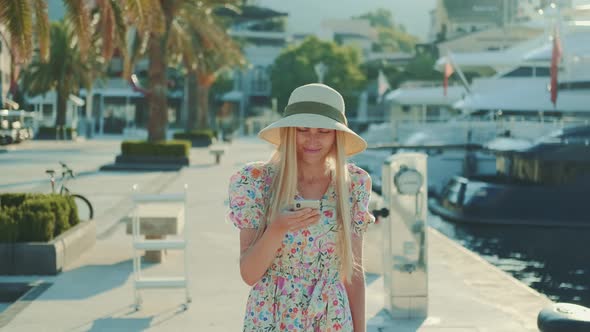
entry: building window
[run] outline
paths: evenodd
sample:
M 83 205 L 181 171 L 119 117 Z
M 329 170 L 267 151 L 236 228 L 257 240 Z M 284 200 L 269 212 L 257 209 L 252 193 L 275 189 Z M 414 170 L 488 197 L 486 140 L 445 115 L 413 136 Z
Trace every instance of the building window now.
M 505 77 L 532 77 L 533 75 L 533 67 L 519 67 L 502 76 Z
M 535 70 L 535 76 L 538 77 L 549 77 L 550 75 L 550 71 L 549 67 L 536 67 Z
M 264 93 L 268 91 L 269 84 L 269 80 L 268 75 L 264 67 L 260 66 L 257 66 L 254 70 L 252 80 L 252 90 L 253 92 Z

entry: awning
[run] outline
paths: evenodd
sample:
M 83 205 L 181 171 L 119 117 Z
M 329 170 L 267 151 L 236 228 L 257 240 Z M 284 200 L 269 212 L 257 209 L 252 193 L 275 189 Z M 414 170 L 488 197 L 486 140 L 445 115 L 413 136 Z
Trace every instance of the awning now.
M 222 101 L 234 102 L 238 102 L 242 101 L 243 95 L 243 94 L 241 91 L 233 90 L 232 91 L 225 93 L 221 98 Z
M 445 105 L 450 106 L 462 98 L 466 92 L 463 86 L 449 86 L 447 92 L 447 96 L 444 96 L 443 88 L 442 86 L 430 87 L 418 87 L 403 87 L 386 94 L 384 99 L 385 101 L 403 105 Z

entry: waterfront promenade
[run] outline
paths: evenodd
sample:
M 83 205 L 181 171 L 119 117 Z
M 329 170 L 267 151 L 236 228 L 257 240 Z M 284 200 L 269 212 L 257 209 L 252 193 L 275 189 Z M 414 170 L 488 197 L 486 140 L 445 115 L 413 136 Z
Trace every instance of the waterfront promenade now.
M 240 331 L 248 289 L 240 278 L 238 267 L 238 231 L 224 219 L 227 206 L 227 186 L 230 175 L 246 162 L 269 158 L 271 147 L 253 137 L 234 140 L 218 166 L 205 148 L 191 149 L 191 165 L 178 172 L 99 172 L 100 166 L 113 162 L 119 148 L 120 136 L 79 142 L 27 142 L 0 154 L 0 192 L 38 191 L 47 192 L 49 187 L 44 170 L 50 167 L 58 167 L 57 161 L 64 161 L 81 175 L 70 184 L 71 189 L 88 197 L 94 203 L 97 227 L 97 244 L 58 276 L 0 276 L 0 282 L 35 282 L 40 284 L 36 293 L 12 305 L 0 315 L 0 331 Z M 417 321 L 392 321 L 386 313 L 383 304 L 383 280 L 378 273 L 367 274 L 367 314 L 370 331 L 536 331 L 536 314 L 551 301 L 524 285 L 431 228 L 429 234 L 429 318 Z M 131 238 L 126 234 L 123 219 L 131 209 L 130 193 L 133 184 L 138 184 L 142 193 L 170 193 L 182 191 L 183 185 L 188 184 L 189 201 L 187 219 L 190 289 L 193 302 L 187 311 L 182 311 L 183 290 L 148 290 L 144 292 L 144 304 L 140 312 L 133 311 L 132 259 Z M 182 274 L 182 253 L 169 251 L 163 264 L 144 265 L 148 274 Z M 374 224 L 367 234 L 367 240 L 374 244 L 379 242 L 379 226 Z M 364 257 L 369 264 L 382 259 L 369 249 L 370 257 Z

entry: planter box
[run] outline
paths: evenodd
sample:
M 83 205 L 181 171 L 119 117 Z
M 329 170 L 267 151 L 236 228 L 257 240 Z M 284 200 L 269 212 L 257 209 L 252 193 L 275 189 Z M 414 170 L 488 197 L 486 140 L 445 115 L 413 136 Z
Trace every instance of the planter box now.
M 94 220 L 80 222 L 80 223 L 49 242 L 30 242 L 8 243 L 0 243 L 0 275 L 55 275 L 62 271 L 64 267 L 76 260 L 83 253 L 93 247 L 96 241 L 96 225 Z
M 57 130 L 53 128 L 47 128 L 43 129 L 40 129 L 34 139 L 41 140 L 74 140 L 78 137 L 77 132 L 78 131 L 70 129 L 65 131 L 65 133 L 61 130 Z
M 130 156 L 118 155 L 116 158 L 115 163 L 104 165 L 99 170 L 106 171 L 178 171 L 183 167 L 189 165 L 189 158 L 184 156 L 182 157 L 160 156 Z
M 185 166 L 189 166 L 189 159 L 185 156 L 181 157 L 169 156 L 132 156 L 118 155 L 116 158 L 115 163 L 120 164 L 172 164 Z
M 190 138 L 189 140 L 191 141 L 192 147 L 207 147 L 212 144 L 212 139 L 210 138 Z

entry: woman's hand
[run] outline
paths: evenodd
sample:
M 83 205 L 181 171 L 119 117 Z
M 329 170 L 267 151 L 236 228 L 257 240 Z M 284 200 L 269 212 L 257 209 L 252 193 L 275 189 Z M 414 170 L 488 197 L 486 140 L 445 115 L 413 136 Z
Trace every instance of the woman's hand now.
M 294 231 L 302 229 L 310 226 L 318 222 L 320 218 L 320 214 L 318 209 L 305 208 L 300 210 L 294 211 L 284 211 L 276 218 L 271 222 L 269 226 L 269 230 L 280 233 L 282 235 L 290 231 Z

